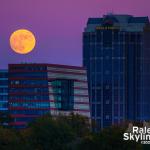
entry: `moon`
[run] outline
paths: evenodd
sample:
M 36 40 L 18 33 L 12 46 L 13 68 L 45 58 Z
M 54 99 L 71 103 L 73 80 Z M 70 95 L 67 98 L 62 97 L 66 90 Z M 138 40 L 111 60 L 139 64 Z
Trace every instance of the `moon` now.
M 34 49 L 36 42 L 35 36 L 34 35 L 31 31 L 24 29 L 20 29 L 15 31 L 11 34 L 10 39 L 10 46 L 13 51 L 20 54 L 26 54 L 30 52 Z

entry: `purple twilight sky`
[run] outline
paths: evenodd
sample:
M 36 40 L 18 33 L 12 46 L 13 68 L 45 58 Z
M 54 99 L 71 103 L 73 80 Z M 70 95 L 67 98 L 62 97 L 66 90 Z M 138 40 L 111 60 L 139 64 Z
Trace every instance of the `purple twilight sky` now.
M 82 33 L 87 21 L 88 17 L 100 17 L 109 12 L 125 14 L 129 14 L 137 16 L 150 16 L 150 0 L 0 0 L 0 68 L 6 68 L 8 63 L 14 63 L 27 62 L 38 63 L 36 62 L 45 63 L 53 63 L 82 66 Z M 9 45 L 9 38 L 11 33 L 16 30 L 22 28 L 31 30 L 36 36 L 37 42 L 35 49 L 30 53 L 26 55 L 21 55 L 14 53 L 11 49 Z

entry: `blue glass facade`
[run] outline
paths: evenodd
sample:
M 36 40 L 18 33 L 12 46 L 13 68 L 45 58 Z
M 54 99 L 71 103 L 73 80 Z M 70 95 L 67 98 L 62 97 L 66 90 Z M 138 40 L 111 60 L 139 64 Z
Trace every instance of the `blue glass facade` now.
M 143 99 L 144 94 L 143 93 L 144 84 L 143 83 L 145 77 L 142 68 L 144 65 L 144 59 L 145 61 L 144 53 L 145 51 L 143 46 L 144 28 L 146 24 L 149 24 L 149 21 L 147 17 L 135 17 L 128 15 L 115 15 L 112 14 L 104 16 L 103 18 L 90 18 L 83 34 L 83 64 L 87 69 L 89 88 L 91 111 L 92 119 L 97 123 L 99 128 L 102 128 L 110 126 L 113 124 L 117 124 L 122 122 L 126 120 L 140 120 L 150 119 L 150 115 L 142 115 L 144 111 L 144 107 L 143 103 L 147 99 Z M 149 103 L 147 100 L 147 105 Z M 150 87 L 150 83 L 148 86 Z
M 8 71 L 6 70 L 0 70 L 0 112 L 7 112 L 8 110 Z
M 142 103 L 142 108 L 140 104 L 137 106 L 140 107 L 142 112 L 141 114 L 141 118 L 143 118 L 143 120 L 150 120 L 150 98 L 149 100 L 150 94 L 150 41 L 149 43 L 150 35 L 150 26 L 148 23 L 144 29 L 143 38 L 143 46 L 144 52 L 143 50 L 142 57 L 144 59 L 140 60 L 143 62 L 141 66 L 138 67 L 138 72 L 142 71 L 144 75 L 143 74 L 143 79 L 141 83 L 143 86 L 142 90 L 142 94 L 141 96 L 143 100 Z
M 14 123 L 11 124 L 20 127 L 25 126 L 27 122 L 32 121 L 34 117 L 35 118 L 39 116 L 50 112 L 49 107 L 50 107 L 48 91 L 48 87 L 47 72 L 46 73 L 47 68 L 46 66 L 42 66 L 22 65 L 9 65 L 9 108 L 11 116 L 14 118 Z
M 90 118 L 89 101 L 88 91 L 87 84 L 87 78 L 85 69 L 81 67 L 76 67 L 59 65 L 45 64 L 10 64 L 9 67 L 9 110 L 11 115 L 14 120 L 10 125 L 20 128 L 25 127 L 27 123 L 31 121 L 35 118 L 45 114 L 50 114 L 55 116 L 61 113 L 66 115 L 72 112 L 80 114 Z

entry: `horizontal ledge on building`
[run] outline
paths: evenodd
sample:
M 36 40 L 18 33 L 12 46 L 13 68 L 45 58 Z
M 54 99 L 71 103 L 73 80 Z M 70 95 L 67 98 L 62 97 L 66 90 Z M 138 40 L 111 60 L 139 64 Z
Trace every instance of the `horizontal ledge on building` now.
M 46 102 L 55 102 L 59 103 L 63 101 L 58 100 L 60 101 L 54 100 L 9 100 L 9 103 L 17 102 L 18 103 L 31 103 L 32 101 L 32 103 L 36 102 L 34 103 L 39 102 L 41 103 Z M 82 102 L 74 101 L 73 104 L 89 104 L 89 102 Z M 65 102 L 65 101 L 64 100 L 64 102 Z
M 55 110 L 59 112 L 61 112 L 61 110 L 59 110 L 56 108 L 32 108 L 18 107 L 9 107 L 9 110 Z M 78 109 L 74 109 L 72 110 L 64 110 L 64 112 L 70 112 L 74 111 L 81 112 L 90 112 L 90 110 Z

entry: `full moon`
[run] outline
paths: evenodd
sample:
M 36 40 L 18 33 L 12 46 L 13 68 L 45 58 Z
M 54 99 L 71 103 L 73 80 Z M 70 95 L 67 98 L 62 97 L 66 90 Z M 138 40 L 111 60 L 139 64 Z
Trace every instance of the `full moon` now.
M 13 51 L 15 51 L 17 53 L 22 54 L 26 54 L 30 52 L 34 49 L 36 42 L 35 36 L 34 35 L 31 31 L 24 29 L 20 29 L 15 31 L 11 34 L 10 39 L 10 45 Z

